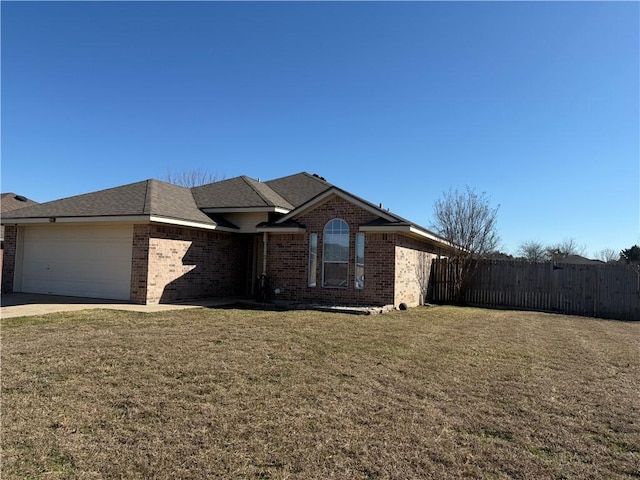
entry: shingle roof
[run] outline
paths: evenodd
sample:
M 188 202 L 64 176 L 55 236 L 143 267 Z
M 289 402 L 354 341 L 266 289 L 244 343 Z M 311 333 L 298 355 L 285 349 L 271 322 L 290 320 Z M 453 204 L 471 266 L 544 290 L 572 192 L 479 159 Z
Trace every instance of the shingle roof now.
M 240 176 L 229 179 L 193 188 L 192 190 L 193 196 L 199 208 L 245 208 L 268 207 L 280 207 L 289 210 L 293 209 L 293 205 L 264 183 L 245 176 Z
M 571 264 L 603 264 L 603 262 L 599 260 L 591 259 L 578 255 L 567 255 L 566 257 L 554 260 L 556 263 Z
M 31 218 L 65 216 L 102 216 L 143 214 L 144 210 L 147 186 L 147 180 L 131 184 L 100 191 L 65 198 L 32 206 L 12 213 L 9 218 Z
M 414 228 L 423 232 L 434 239 L 443 242 L 447 241 L 437 234 L 390 211 L 375 205 L 370 202 L 359 197 L 338 187 L 331 186 L 312 197 L 303 204 L 296 207 L 296 210 L 274 221 L 260 224 L 261 227 L 277 228 L 279 226 L 283 226 L 288 222 L 295 221 L 295 216 L 306 208 L 312 207 L 317 202 L 321 201 L 329 195 L 333 194 L 340 195 L 358 202 L 373 213 L 377 213 L 380 216 L 360 226 L 367 227 Z M 319 180 L 327 184 L 323 179 Z
M 11 192 L 0 194 L 0 212 L 3 213 L 14 210 L 37 204 L 38 203 L 25 197 Z
M 271 207 L 292 210 L 332 186 L 318 176 L 303 172 L 265 182 L 261 182 L 246 176 L 241 176 L 189 189 L 175 185 L 155 180 L 148 180 L 44 203 L 31 205 L 5 216 L 7 218 L 86 217 L 148 215 L 154 215 L 177 219 L 215 224 L 215 220 L 203 213 L 201 209 L 226 209 Z M 5 200 L 3 194 L 3 210 Z
M 215 225 L 214 221 L 200 210 L 197 205 L 190 189 L 167 183 L 154 180 L 147 180 L 149 186 L 145 208 L 145 212 L 152 215 L 191 221 Z
M 322 178 L 317 175 L 312 175 L 306 172 L 300 173 L 272 180 L 265 182 L 269 187 L 295 207 L 299 206 L 326 190 L 333 186 Z
M 155 180 L 147 180 L 127 185 L 39 204 L 12 212 L 7 218 L 77 217 L 123 216 L 144 215 L 154 215 L 183 220 L 214 224 L 212 220 L 198 209 L 189 189 Z
M 366 226 L 415 227 L 435 236 L 432 232 L 332 185 L 319 176 L 302 172 L 296 174 L 263 182 L 244 176 L 237 177 L 190 189 L 155 180 L 148 180 L 104 190 L 25 207 L 3 215 L 3 220 L 34 218 L 65 217 L 154 216 L 230 228 L 239 228 L 222 217 L 227 209 L 231 211 L 238 208 L 281 208 L 292 211 L 305 204 L 312 204 L 330 191 L 341 192 L 381 215 Z M 287 215 L 278 222 L 263 222 L 260 226 L 283 227 L 300 227 L 299 223 Z M 220 209 L 217 214 L 204 214 L 201 209 Z M 10 194 L 3 194 L 2 200 L 4 205 L 5 196 Z
M 38 203 L 25 197 L 11 192 L 10 192 L 0 194 L 0 211 L 3 217 L 5 213 L 27 207 L 32 205 L 36 205 Z M 4 239 L 4 226 L 0 226 L 0 239 Z

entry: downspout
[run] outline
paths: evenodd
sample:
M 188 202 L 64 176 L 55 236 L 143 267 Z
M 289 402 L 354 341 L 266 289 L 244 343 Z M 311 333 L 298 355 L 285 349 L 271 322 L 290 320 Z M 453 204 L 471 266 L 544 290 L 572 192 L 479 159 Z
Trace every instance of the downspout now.
M 263 232 L 263 256 L 262 275 L 266 276 L 267 262 L 267 254 L 268 238 L 268 234 L 267 232 Z

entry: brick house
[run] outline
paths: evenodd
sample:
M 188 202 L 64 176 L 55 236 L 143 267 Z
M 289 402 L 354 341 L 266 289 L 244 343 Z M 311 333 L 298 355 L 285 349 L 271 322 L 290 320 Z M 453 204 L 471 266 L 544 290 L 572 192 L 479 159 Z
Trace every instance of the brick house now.
M 193 188 L 186 188 L 154 180 L 149 180 L 27 207 L 5 217 L 5 257 L 2 280 L 2 292 L 23 292 L 120 299 L 143 304 L 162 303 L 209 297 L 257 295 L 261 277 L 266 278 L 266 293 L 270 299 L 307 302 L 326 302 L 357 305 L 417 305 L 426 289 L 431 259 L 450 250 L 446 241 L 425 229 L 333 185 L 318 176 L 303 172 L 265 182 L 241 176 Z

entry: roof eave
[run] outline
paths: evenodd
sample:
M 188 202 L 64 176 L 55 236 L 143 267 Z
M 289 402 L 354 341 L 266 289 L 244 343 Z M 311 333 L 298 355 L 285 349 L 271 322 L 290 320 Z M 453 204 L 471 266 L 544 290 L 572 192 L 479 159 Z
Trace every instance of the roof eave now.
M 237 230 L 227 227 L 221 227 L 214 223 L 207 223 L 188 220 L 176 219 L 168 217 L 164 217 L 155 215 L 149 215 L 149 222 L 154 223 L 168 224 L 172 225 L 211 230 L 216 230 L 232 232 Z
M 205 208 L 201 209 L 202 212 L 207 213 L 257 213 L 270 212 L 286 214 L 291 211 L 287 208 L 275 206 L 259 206 L 254 207 L 225 207 Z
M 451 248 L 455 248 L 451 243 L 425 230 L 414 225 L 382 225 L 370 226 L 364 225 L 359 227 L 359 231 L 363 232 L 382 233 L 398 233 L 405 234 L 425 240 L 426 240 Z
M 261 227 L 256 227 L 256 231 L 260 232 L 273 233 L 304 233 L 308 230 L 304 227 L 295 227 L 289 226 L 285 227 L 273 226 L 265 226 Z
M 107 222 L 111 223 L 126 222 L 132 223 L 149 221 L 149 215 L 113 215 L 91 216 L 60 216 L 53 215 L 44 217 L 3 217 L 1 223 L 4 225 L 41 224 L 50 223 L 102 223 Z
M 235 232 L 236 230 L 232 228 L 219 226 L 214 223 L 208 223 L 189 220 L 166 217 L 155 215 L 114 215 L 112 216 L 58 216 L 42 217 L 20 218 L 3 218 L 1 223 L 4 225 L 28 225 L 58 223 L 129 223 L 159 223 L 203 229 Z

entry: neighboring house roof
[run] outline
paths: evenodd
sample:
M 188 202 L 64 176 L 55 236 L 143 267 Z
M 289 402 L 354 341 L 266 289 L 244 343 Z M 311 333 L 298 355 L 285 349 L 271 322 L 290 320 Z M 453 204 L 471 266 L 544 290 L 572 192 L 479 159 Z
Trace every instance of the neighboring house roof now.
M 600 260 L 595 260 L 591 259 L 578 255 L 568 255 L 562 258 L 553 260 L 557 263 L 570 264 L 605 264 Z
M 295 207 L 264 183 L 246 176 L 240 176 L 231 179 L 220 181 L 197 187 L 191 190 L 194 198 L 199 208 L 207 210 L 256 209 L 262 208 L 271 210 L 282 209 L 288 211 Z

